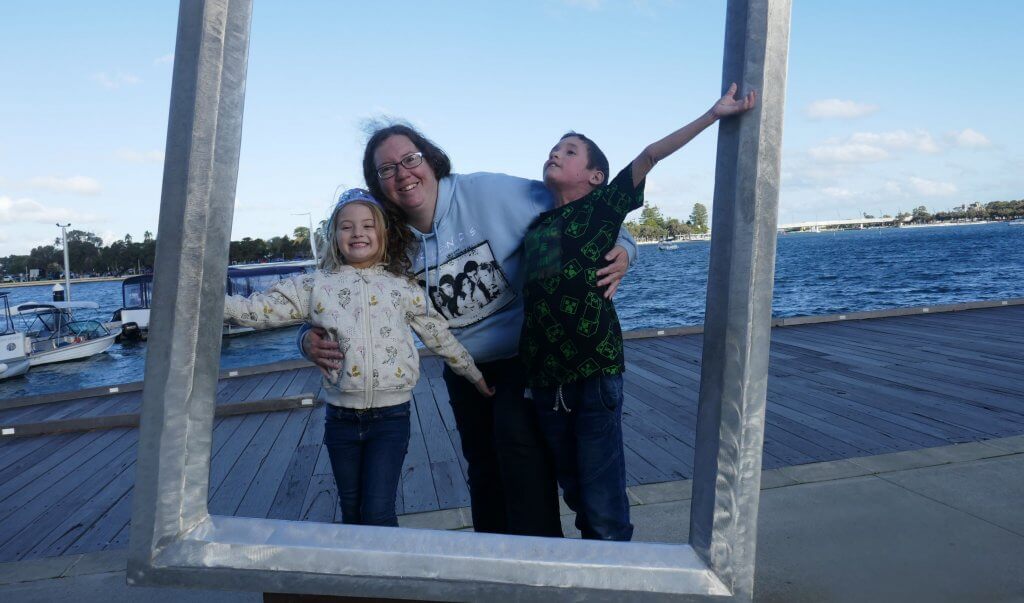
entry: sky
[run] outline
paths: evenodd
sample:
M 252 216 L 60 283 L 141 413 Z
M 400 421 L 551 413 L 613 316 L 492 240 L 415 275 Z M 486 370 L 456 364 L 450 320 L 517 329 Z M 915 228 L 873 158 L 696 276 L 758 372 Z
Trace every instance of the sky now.
M 232 238 L 282 236 L 313 219 L 324 219 L 337 187 L 363 186 L 360 165 L 366 126 L 372 119 L 401 118 L 418 127 L 450 154 L 455 172 L 491 171 L 538 179 L 548 149 L 569 129 L 587 134 L 603 147 L 615 173 L 647 145 L 701 115 L 719 97 L 726 2 L 719 0 L 521 0 L 516 2 L 292 1 L 259 0 L 253 14 L 241 155 Z M 1024 21 L 1024 3 L 1005 0 L 902 2 L 874 0 L 793 0 L 784 127 L 779 223 L 891 214 L 923 205 L 934 211 L 974 202 L 1024 198 L 1024 121 L 1019 115 L 1024 82 L 1019 73 L 1019 27 Z M 176 2 L 50 1 L 0 3 L 0 256 L 22 254 L 59 236 L 58 221 L 99 235 L 107 244 L 128 234 L 137 240 L 157 226 L 178 6 Z M 716 126 L 656 167 L 647 180 L 646 199 L 668 216 L 686 219 L 696 201 L 712 206 Z

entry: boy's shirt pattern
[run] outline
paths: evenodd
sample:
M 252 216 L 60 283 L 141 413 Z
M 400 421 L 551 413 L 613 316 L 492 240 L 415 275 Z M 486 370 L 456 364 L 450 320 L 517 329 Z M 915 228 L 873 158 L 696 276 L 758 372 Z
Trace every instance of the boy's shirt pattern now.
M 520 344 L 520 354 L 526 366 L 528 383 L 533 387 L 546 387 L 569 383 L 601 374 L 611 375 L 625 372 L 621 330 L 612 301 L 603 298 L 603 289 L 597 287 L 597 271 L 607 263 L 602 259 L 615 245 L 619 230 L 627 214 L 643 205 L 644 181 L 634 188 L 632 184 L 632 167 L 630 163 L 606 186 L 598 188 L 579 200 L 541 214 L 524 238 L 526 283 L 524 290 L 525 318 Z

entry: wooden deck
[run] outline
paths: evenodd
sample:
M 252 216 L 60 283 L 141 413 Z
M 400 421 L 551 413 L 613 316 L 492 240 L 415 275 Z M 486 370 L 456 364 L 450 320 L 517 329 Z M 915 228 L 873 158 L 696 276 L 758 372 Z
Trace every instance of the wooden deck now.
M 773 329 L 764 464 L 768 468 L 1024 434 L 1024 309 L 1024 305 L 961 312 L 815 324 Z M 0 562 L 126 548 L 135 468 L 137 428 L 112 428 L 0 439 Z M 333 480 L 323 444 L 323 405 L 270 412 L 256 411 L 216 418 L 210 485 L 210 511 L 215 514 L 328 522 L 340 520 Z M 626 340 L 627 368 L 623 422 L 629 484 L 644 484 L 691 477 L 702 335 L 690 335 Z M 468 506 L 469 500 L 458 436 L 436 358 L 423 359 L 423 376 L 414 392 L 412 435 L 397 504 L 402 514 Z M 0 427 L 16 427 L 137 413 L 142 392 L 124 393 L 0 409 Z M 221 380 L 217 405 L 228 406 L 317 392 L 319 376 L 313 368 L 302 368 Z

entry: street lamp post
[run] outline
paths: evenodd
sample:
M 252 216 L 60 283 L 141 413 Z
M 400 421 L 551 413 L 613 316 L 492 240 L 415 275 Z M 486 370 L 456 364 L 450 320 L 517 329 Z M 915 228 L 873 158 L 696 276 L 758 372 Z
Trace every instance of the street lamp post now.
M 66 230 L 71 224 L 63 224 L 57 223 L 56 226 L 61 227 L 62 233 L 65 279 L 65 301 L 70 302 L 72 299 L 71 294 L 70 281 L 69 258 Z

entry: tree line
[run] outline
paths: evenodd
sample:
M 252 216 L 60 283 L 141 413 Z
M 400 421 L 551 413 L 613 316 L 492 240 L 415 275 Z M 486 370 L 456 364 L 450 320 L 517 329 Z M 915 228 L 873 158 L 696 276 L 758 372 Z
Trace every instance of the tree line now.
M 968 204 L 963 204 L 950 210 L 930 213 L 925 206 L 919 206 L 910 213 L 900 213 L 897 217 L 910 216 L 912 222 L 921 223 L 967 221 L 994 221 L 1020 219 L 1024 218 L 1024 199 L 1020 200 L 996 201 L 985 203 L 975 202 Z
M 146 231 L 141 242 L 134 241 L 130 234 L 107 245 L 95 233 L 79 230 L 67 231 L 67 243 L 70 269 L 73 276 L 122 276 L 132 274 L 152 272 L 154 263 L 156 240 L 151 232 Z M 255 263 L 277 260 L 306 259 L 311 257 L 308 227 L 297 227 L 290 236 L 273 237 L 267 240 L 248 237 L 230 243 L 230 263 Z M 0 259 L 0 272 L 7 275 L 28 275 L 33 268 L 39 270 L 39 279 L 54 279 L 62 277 L 64 264 L 62 240 L 58 237 L 52 245 L 46 245 L 33 248 L 28 255 L 11 255 Z
M 643 241 L 659 240 L 670 238 L 684 237 L 695 234 L 705 234 L 709 231 L 708 212 L 707 207 L 700 203 L 695 203 L 688 220 L 684 222 L 676 218 L 666 218 L 656 205 L 645 204 L 638 221 L 625 223 L 625 227 L 636 240 Z

